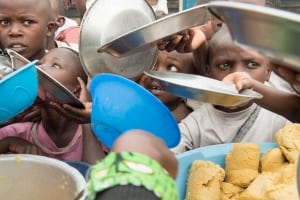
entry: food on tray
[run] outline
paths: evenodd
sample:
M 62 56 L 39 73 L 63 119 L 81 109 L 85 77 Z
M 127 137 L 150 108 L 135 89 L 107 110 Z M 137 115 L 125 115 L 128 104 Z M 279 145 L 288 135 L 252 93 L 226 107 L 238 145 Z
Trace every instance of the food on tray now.
M 209 161 L 199 161 L 199 160 L 193 162 L 191 167 L 187 184 L 187 189 L 186 200 L 219 200 L 221 195 L 221 190 L 220 185 L 223 180 L 224 180 L 225 174 L 224 170 L 220 166 Z
M 262 156 L 261 161 L 261 171 L 275 171 L 279 169 L 279 168 L 283 166 L 286 161 L 286 160 L 280 149 L 281 148 L 273 148 L 271 149 L 270 149 Z
M 295 163 L 298 158 L 298 155 L 300 151 L 300 124 L 290 124 L 288 125 L 287 125 L 278 131 L 275 136 L 275 139 L 279 147 L 286 158 L 290 163 Z
M 291 124 L 284 127 L 277 132 L 275 136 L 278 147 L 270 149 L 260 158 L 260 148 L 258 144 L 250 143 L 238 143 L 234 144 L 232 150 L 226 156 L 225 179 L 220 179 L 225 176 L 220 176 L 216 175 L 223 170 L 218 165 L 208 161 L 194 161 L 190 170 L 188 181 L 186 196 L 186 200 L 212 199 L 229 200 L 266 200 L 299 199 L 297 187 L 297 166 L 300 149 L 300 124 Z M 211 186 L 214 181 L 214 187 L 210 190 Z M 215 180 L 211 177 L 218 177 L 220 178 Z
M 244 192 L 244 188 L 240 187 L 230 183 L 224 182 L 222 182 L 221 185 L 221 192 L 222 190 L 221 196 L 221 200 L 233 200 L 238 199 L 239 195 L 243 190 Z
M 226 182 L 228 182 L 241 187 L 246 187 L 255 179 L 258 174 L 259 163 L 260 155 L 260 147 L 258 144 L 248 143 L 236 143 L 233 147 L 232 151 L 226 155 L 226 170 L 225 168 L 226 175 Z

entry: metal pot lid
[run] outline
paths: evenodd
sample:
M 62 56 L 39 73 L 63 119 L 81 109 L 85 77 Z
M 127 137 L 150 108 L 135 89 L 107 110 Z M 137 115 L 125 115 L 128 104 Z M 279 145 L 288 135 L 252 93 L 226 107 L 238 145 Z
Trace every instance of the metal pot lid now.
M 145 0 L 132 0 L 128 1 L 120 0 L 96 0 L 86 12 L 82 20 L 80 33 L 79 50 L 79 55 L 83 66 L 87 73 L 92 77 L 100 73 L 113 73 L 121 75 L 128 78 L 133 78 L 143 73 L 143 71 L 152 67 L 156 61 L 158 52 L 157 47 L 154 47 L 140 51 L 132 55 L 120 58 L 117 58 L 105 52 L 98 52 L 99 47 L 103 44 L 131 30 L 154 21 L 156 18 L 151 6 Z

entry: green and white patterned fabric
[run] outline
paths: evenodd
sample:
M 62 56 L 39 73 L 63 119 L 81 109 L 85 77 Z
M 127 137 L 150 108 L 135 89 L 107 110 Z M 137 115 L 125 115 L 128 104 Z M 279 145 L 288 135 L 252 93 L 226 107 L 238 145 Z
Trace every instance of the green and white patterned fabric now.
M 159 163 L 152 159 L 139 153 L 131 152 L 127 152 L 117 153 L 111 152 L 105 159 L 93 166 L 89 175 L 89 180 L 87 184 L 88 194 L 88 200 L 92 200 L 96 198 L 96 194 L 109 188 L 120 185 L 129 185 L 142 186 L 149 190 L 154 192 L 154 194 L 162 200 L 177 200 L 179 199 L 175 181 L 167 172 L 167 171 L 162 168 Z

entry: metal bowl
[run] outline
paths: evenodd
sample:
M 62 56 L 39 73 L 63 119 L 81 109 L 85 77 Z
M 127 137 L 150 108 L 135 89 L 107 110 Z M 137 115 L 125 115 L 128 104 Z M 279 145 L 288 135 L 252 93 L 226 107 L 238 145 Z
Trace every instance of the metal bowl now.
M 155 20 L 155 14 L 146 0 L 132 0 L 128 1 L 120 0 L 96 0 L 86 12 L 83 18 L 81 25 L 79 47 L 79 53 L 82 64 L 88 74 L 92 77 L 97 74 L 105 72 L 119 74 L 128 78 L 132 78 L 142 74 L 143 71 L 152 67 L 156 60 L 158 51 L 157 47 L 150 48 L 129 56 L 121 58 L 117 58 L 104 52 L 98 52 L 98 49 L 105 43 L 129 31 L 141 26 L 149 23 Z
M 114 56 L 119 57 L 130 55 L 139 51 L 156 46 L 158 41 L 165 39 L 179 32 L 187 29 L 192 27 L 204 24 L 207 20 L 208 13 L 205 6 L 207 5 L 203 4 L 184 11 L 175 13 L 167 16 L 128 32 L 104 44 L 99 50 L 110 53 Z
M 244 103 L 249 101 L 253 99 L 259 99 L 263 97 L 262 95 L 252 90 L 248 89 L 244 89 L 239 93 L 235 88 L 234 84 L 221 82 L 221 81 L 206 77 L 198 75 L 189 74 L 174 72 L 164 72 L 152 71 L 143 72 L 147 75 L 158 81 L 163 88 L 165 90 L 175 95 L 185 98 L 196 99 L 194 100 L 210 103 L 214 105 L 229 106 L 236 106 Z
M 42 156 L 23 154 L 8 154 L 6 155 L 0 155 L 0 196 L 6 199 L 40 200 L 67 199 L 73 199 L 84 200 L 86 183 L 84 177 L 74 168 L 62 161 L 55 159 Z
M 235 2 L 220 2 L 210 2 L 207 7 L 212 14 L 224 21 L 227 25 L 235 42 L 240 45 L 257 50 L 269 57 L 274 61 L 280 64 L 283 64 L 292 69 L 300 72 L 300 42 L 299 38 L 300 32 L 300 15 L 295 13 L 261 6 Z

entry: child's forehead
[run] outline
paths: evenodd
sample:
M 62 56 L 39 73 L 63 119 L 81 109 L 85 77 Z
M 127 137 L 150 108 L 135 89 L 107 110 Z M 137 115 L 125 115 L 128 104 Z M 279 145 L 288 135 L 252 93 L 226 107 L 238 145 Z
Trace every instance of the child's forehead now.
M 40 17 L 42 18 L 47 16 L 50 12 L 50 4 L 49 0 L 0 0 L 0 9 L 5 11 L 7 9 L 19 11 L 21 13 L 25 14 L 26 12 L 35 13 L 39 13 L 39 14 L 43 13 Z

